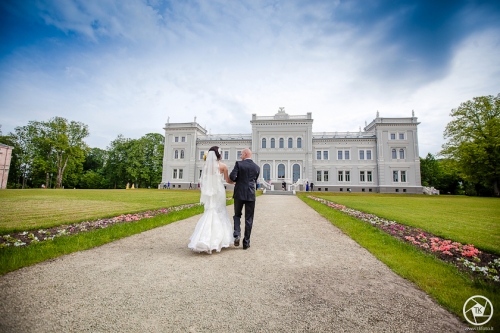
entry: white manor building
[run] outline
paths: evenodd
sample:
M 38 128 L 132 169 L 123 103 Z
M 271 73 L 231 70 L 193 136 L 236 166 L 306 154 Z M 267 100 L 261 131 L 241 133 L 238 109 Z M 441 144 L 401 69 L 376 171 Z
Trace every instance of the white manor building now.
M 261 168 L 259 183 L 265 187 L 275 183 L 279 189 L 283 180 L 288 184 L 288 189 L 305 190 L 305 182 L 314 183 L 314 191 L 401 193 L 422 193 L 417 130 L 417 119 L 412 112 L 412 117 L 388 118 L 377 117 L 361 131 L 361 126 L 358 132 L 312 132 L 313 119 L 311 111 L 304 115 L 289 115 L 281 108 L 274 116 L 258 116 L 254 113 L 251 120 L 252 134 L 208 134 L 206 129 L 199 125 L 196 121 L 187 123 L 166 123 L 162 181 L 161 187 L 169 181 L 172 188 L 188 189 L 190 184 L 196 189 L 200 177 L 203 164 L 203 155 L 214 145 L 221 147 L 223 161 L 231 171 L 244 148 L 250 148 L 253 153 L 253 159 Z

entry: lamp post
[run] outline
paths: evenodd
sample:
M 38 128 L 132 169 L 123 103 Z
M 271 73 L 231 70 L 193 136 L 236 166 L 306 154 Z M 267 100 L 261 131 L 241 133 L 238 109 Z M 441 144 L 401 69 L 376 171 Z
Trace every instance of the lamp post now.
M 51 181 L 53 174 L 52 172 L 50 175 L 49 186 L 49 190 L 51 187 Z

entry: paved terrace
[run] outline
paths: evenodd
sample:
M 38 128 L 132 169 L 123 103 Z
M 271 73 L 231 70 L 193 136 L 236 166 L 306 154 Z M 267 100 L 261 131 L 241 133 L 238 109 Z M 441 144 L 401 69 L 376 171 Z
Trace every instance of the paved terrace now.
M 10 273 L 0 278 L 0 332 L 303 332 L 463 332 L 466 326 L 406 280 L 401 278 L 295 196 L 269 196 L 258 196 L 251 247 L 247 250 L 232 247 L 211 255 L 193 253 L 187 248 L 188 240 L 200 215 L 99 247 L 65 256 Z M 234 206 L 227 206 L 230 213 Z

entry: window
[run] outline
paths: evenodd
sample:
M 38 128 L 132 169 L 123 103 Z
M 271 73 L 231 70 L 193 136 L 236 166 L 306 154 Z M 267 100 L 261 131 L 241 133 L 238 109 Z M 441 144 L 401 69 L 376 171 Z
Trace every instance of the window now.
M 224 151 L 224 160 L 229 160 L 229 151 Z
M 240 160 L 241 159 L 241 155 L 242 151 L 237 151 L 237 160 Z
M 171 178 L 176 179 L 177 179 L 177 169 L 173 169 L 173 177 Z
M 399 174 L 398 176 L 399 172 L 397 171 L 393 171 L 393 182 L 399 182 L 399 176 L 398 178 Z
M 179 179 L 182 179 L 183 177 L 183 169 L 179 169 Z
M 269 181 L 270 179 L 270 165 L 268 164 L 264 164 L 263 169 L 263 176 L 264 180 Z
M 181 142 L 186 142 L 186 137 L 182 137 L 181 140 Z
M 364 160 L 364 150 L 359 150 L 359 158 L 360 160 Z
M 293 148 L 293 140 L 294 139 L 290 138 L 288 140 L 288 148 Z
M 365 171 L 360 171 L 360 178 L 359 176 L 360 182 L 365 182 Z
M 317 171 L 317 181 L 321 181 L 322 179 L 322 172 L 321 171 Z
M 350 153 L 347 149 L 345 152 L 344 150 L 344 154 L 345 160 L 349 160 L 350 158 Z
M 179 137 L 175 137 L 175 141 L 174 139 L 175 142 L 179 142 Z
M 372 182 L 372 171 L 367 171 L 367 182 Z
M 399 133 L 399 140 L 404 140 L 405 138 L 405 134 L 403 133 Z
M 323 174 L 323 179 L 326 183 L 329 179 L 329 177 L 328 173 L 329 173 L 328 171 L 324 171 Z
M 400 179 L 401 177 L 401 182 L 406 182 L 406 171 L 400 171 L 400 177 L 401 175 Z
M 180 158 L 183 159 L 184 159 L 184 150 L 181 150 L 180 153 Z
M 328 160 L 328 154 L 329 156 L 328 151 L 323 151 L 323 158 L 324 160 Z
M 396 134 L 395 133 L 391 133 L 390 136 L 390 140 L 395 140 L 396 138 Z
M 279 164 L 278 167 L 278 178 L 285 178 L 285 165 L 283 164 Z
M 267 142 L 266 138 L 263 138 L 262 141 L 262 148 L 266 148 L 266 142 L 267 144 L 266 140 Z
M 199 159 L 202 160 L 204 158 L 204 154 L 205 152 L 204 151 L 200 151 Z
M 345 171 L 345 180 L 346 182 L 350 182 L 350 171 Z
M 392 149 L 392 159 L 397 159 L 397 153 L 396 149 Z
M 343 151 L 339 150 L 338 153 L 338 160 L 342 160 L 343 158 Z
M 343 171 L 338 171 L 338 180 L 339 182 L 343 182 Z
M 293 182 L 295 183 L 300 177 L 300 165 L 298 164 L 294 164 L 293 167 Z
M 405 154 L 404 149 L 400 149 L 399 152 L 399 157 L 400 159 L 404 159 L 405 158 Z
M 285 139 L 281 138 L 279 140 L 279 148 L 284 148 L 284 140 Z
M 179 151 L 177 150 L 175 150 L 174 155 L 174 159 L 178 159 L 179 157 Z
M 371 156 L 371 150 L 366 150 L 366 158 L 367 160 L 371 160 L 372 159 Z
M 317 158 L 315 159 L 320 160 L 321 160 L 321 151 L 317 151 L 316 154 L 317 152 Z
M 302 148 L 302 142 L 301 138 L 298 138 L 297 141 L 297 148 Z
M 275 139 L 273 138 L 271 138 L 271 147 L 269 148 L 275 148 Z

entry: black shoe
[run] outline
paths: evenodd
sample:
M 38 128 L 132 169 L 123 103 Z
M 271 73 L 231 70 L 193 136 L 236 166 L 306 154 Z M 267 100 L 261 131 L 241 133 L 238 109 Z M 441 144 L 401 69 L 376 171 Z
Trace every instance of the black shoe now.
M 245 250 L 251 247 L 250 246 L 250 245 L 246 246 L 243 246 L 243 250 Z
M 234 246 L 237 247 L 239 246 L 240 242 L 240 237 L 238 237 L 234 239 Z

